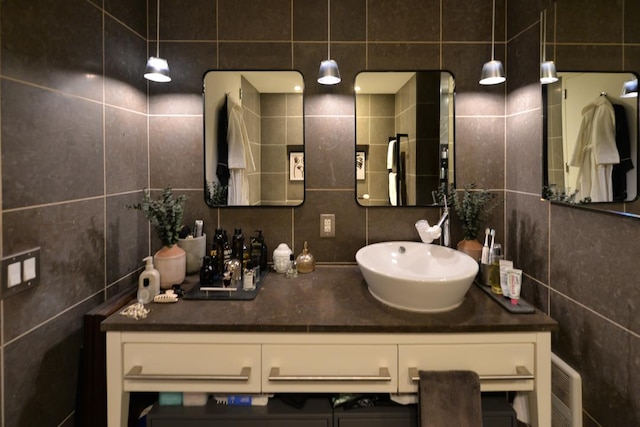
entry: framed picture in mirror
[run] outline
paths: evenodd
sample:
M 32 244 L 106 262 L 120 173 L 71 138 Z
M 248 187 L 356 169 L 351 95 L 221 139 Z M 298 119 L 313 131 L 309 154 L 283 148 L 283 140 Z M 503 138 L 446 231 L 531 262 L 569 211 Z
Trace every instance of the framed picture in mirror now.
M 289 153 L 289 165 L 290 175 L 289 179 L 292 181 L 300 181 L 304 180 L 304 152 L 293 152 L 293 151 Z

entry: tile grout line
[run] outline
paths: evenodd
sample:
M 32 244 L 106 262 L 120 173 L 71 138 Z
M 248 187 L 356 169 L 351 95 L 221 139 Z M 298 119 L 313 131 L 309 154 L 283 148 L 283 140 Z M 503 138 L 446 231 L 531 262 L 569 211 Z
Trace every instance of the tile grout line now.
M 102 12 L 102 50 L 103 62 L 102 95 L 102 127 L 103 171 L 103 193 L 102 197 L 103 203 L 103 285 L 103 295 L 105 302 L 107 299 L 107 241 L 108 237 L 107 210 L 106 196 L 108 191 L 107 188 L 107 162 L 106 121 L 106 68 L 106 37 L 105 14 L 104 9 Z

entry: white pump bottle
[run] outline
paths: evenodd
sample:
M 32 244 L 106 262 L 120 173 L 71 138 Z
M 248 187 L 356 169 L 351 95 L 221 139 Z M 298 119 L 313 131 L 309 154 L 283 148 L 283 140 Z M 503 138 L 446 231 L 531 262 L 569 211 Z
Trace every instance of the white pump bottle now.
M 145 269 L 139 276 L 137 298 L 139 303 L 145 304 L 151 302 L 155 296 L 160 293 L 160 272 L 154 268 L 153 261 L 153 257 L 149 256 L 142 260 L 146 262 Z

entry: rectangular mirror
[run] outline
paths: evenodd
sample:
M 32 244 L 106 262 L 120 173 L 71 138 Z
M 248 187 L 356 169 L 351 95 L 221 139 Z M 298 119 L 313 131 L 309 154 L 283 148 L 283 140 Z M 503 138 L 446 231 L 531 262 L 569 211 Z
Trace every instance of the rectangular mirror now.
M 454 124 L 455 119 L 454 110 L 455 80 L 449 71 L 433 70 L 429 71 L 402 71 L 362 72 L 357 75 L 355 81 L 356 113 L 356 183 L 358 203 L 364 206 L 432 206 L 438 204 L 438 193 L 446 193 L 454 181 L 454 143 L 455 139 Z
M 544 196 L 554 201 L 580 204 L 587 207 L 601 208 L 600 204 L 629 202 L 637 199 L 638 193 L 637 155 L 638 141 L 638 114 L 637 75 L 629 72 L 558 72 L 559 81 L 543 86 L 543 118 Z M 630 83 L 635 89 L 629 93 L 623 93 L 624 88 L 628 88 Z
M 203 83 L 205 196 L 206 203 L 212 207 L 231 206 L 297 206 L 304 202 L 304 105 L 303 100 L 304 82 L 301 73 L 294 71 L 222 71 L 212 70 L 205 73 Z

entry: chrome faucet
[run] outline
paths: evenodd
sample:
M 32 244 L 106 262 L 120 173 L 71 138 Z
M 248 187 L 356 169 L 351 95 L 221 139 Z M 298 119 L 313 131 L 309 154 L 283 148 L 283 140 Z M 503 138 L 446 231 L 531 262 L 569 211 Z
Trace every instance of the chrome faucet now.
M 445 204 L 443 214 L 435 226 L 430 226 L 427 220 L 419 220 L 414 224 L 423 243 L 430 243 L 436 239 L 440 239 L 440 244 L 444 246 L 449 246 L 450 242 L 449 213 L 446 198 L 445 199 Z
M 440 244 L 443 246 L 450 246 L 450 236 L 449 215 L 449 211 L 445 201 L 445 206 L 443 214 L 437 224 L 437 226 L 441 228 Z

